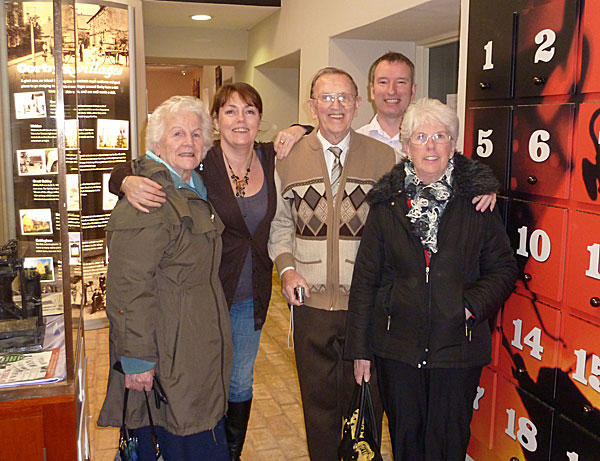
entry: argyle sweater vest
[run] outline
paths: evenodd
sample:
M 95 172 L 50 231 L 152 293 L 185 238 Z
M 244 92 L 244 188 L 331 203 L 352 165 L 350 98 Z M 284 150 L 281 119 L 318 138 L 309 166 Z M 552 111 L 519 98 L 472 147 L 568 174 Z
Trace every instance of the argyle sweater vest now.
M 307 300 L 307 305 L 328 310 L 346 310 L 355 259 L 369 209 L 366 196 L 378 179 L 390 170 L 396 161 L 393 149 L 368 137 L 352 132 L 350 144 L 344 164 L 337 196 L 333 198 L 323 151 L 315 132 L 300 141 L 287 158 L 277 163 L 275 179 L 278 195 L 277 211 L 271 227 L 269 251 L 279 270 L 292 265 L 305 278 L 310 287 L 310 296 Z

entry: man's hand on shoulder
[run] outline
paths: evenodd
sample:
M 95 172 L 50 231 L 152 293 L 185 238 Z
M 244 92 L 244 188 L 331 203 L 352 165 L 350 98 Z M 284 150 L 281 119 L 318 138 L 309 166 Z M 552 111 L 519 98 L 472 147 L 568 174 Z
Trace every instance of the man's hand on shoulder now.
M 121 190 L 125 195 L 126 198 L 133 207 L 145 213 L 150 213 L 146 207 L 159 207 L 166 202 L 166 194 L 162 190 L 162 186 L 154 181 L 140 176 L 127 176 L 124 180 L 121 186 Z
M 483 212 L 489 207 L 490 211 L 493 211 L 495 207 L 497 199 L 497 195 L 495 192 L 490 194 L 477 196 L 473 198 L 472 203 L 476 205 L 476 210 Z

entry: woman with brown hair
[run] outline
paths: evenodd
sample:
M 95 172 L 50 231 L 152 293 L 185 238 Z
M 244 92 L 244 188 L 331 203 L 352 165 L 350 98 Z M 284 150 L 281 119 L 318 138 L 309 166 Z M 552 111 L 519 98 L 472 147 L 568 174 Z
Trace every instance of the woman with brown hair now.
M 216 93 L 211 109 L 211 115 L 220 138 L 208 152 L 199 170 L 208 192 L 208 199 L 213 205 L 225 226 L 222 236 L 223 250 L 219 274 L 230 310 L 233 342 L 233 369 L 229 392 L 229 404 L 226 422 L 226 431 L 231 459 L 239 459 L 245 438 L 252 400 L 253 371 L 261 334 L 271 295 L 272 262 L 268 255 L 267 246 L 271 221 L 275 213 L 276 201 L 274 178 L 275 151 L 273 143 L 256 142 L 263 111 L 262 99 L 256 89 L 244 82 L 223 85 Z M 124 166 L 116 169 L 111 178 L 111 191 L 118 193 L 122 191 L 134 207 L 147 212 L 146 206 L 159 206 L 165 201 L 160 186 L 145 178 L 130 175 L 132 171 Z M 306 133 L 303 126 L 293 126 L 279 134 L 275 141 L 280 149 L 287 150 Z

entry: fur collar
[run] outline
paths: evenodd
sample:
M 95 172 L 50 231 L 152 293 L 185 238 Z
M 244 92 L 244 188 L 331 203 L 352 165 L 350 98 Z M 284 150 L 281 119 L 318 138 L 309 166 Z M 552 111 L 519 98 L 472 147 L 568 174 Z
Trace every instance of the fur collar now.
M 500 185 L 490 167 L 479 162 L 468 158 L 459 153 L 455 153 L 454 158 L 453 185 L 453 195 L 472 198 L 478 195 L 482 195 L 499 191 Z M 394 166 L 392 170 L 380 179 L 368 194 L 367 201 L 372 204 L 398 198 L 404 191 L 404 178 L 405 180 L 404 163 L 408 160 L 404 159 Z

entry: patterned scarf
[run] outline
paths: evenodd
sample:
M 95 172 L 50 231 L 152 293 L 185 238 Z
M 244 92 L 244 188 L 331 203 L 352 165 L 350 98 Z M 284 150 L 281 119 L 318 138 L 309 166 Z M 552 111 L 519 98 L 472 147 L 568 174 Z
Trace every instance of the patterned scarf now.
M 428 185 L 423 184 L 417 176 L 411 159 L 405 163 L 405 189 L 408 197 L 412 203 L 407 216 L 413 225 L 413 229 L 415 233 L 419 238 L 424 248 L 428 250 L 429 254 L 438 252 L 437 239 L 438 229 L 441 218 L 452 192 L 452 175 L 454 167 L 453 163 L 453 159 L 449 159 L 446 170 L 440 179 Z

